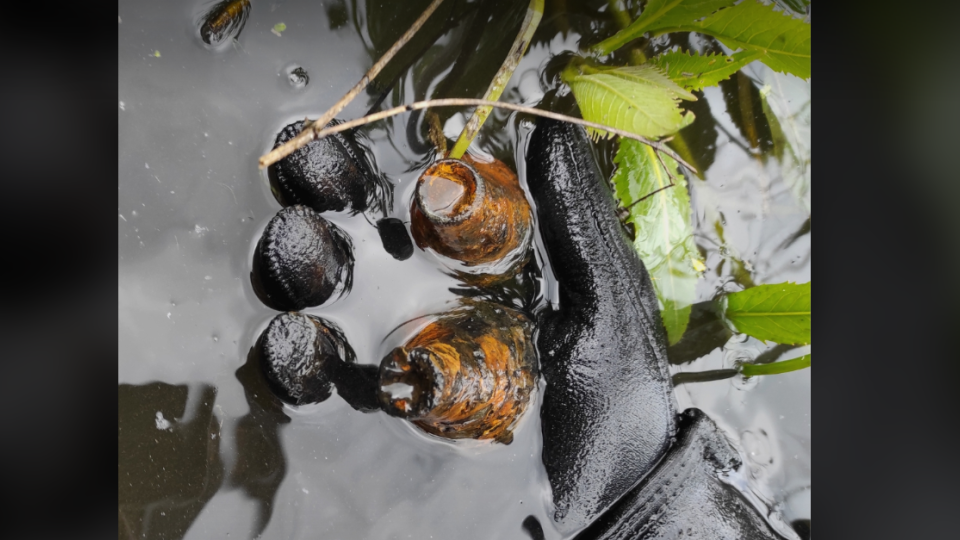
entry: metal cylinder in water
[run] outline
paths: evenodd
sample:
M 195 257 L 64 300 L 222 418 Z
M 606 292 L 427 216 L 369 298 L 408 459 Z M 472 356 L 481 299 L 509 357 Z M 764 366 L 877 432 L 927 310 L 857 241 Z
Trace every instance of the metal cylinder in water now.
M 493 439 L 508 444 L 514 427 L 528 405 L 537 378 L 537 362 L 532 339 L 533 322 L 520 312 L 489 302 L 471 301 L 456 309 L 439 315 L 401 346 L 394 349 L 382 359 L 380 370 L 380 406 L 389 414 L 407 419 L 426 432 L 445 438 Z
M 423 249 L 430 248 L 442 256 L 459 261 L 467 267 L 479 267 L 483 269 L 495 265 L 499 274 L 521 260 L 532 239 L 533 226 L 532 213 L 515 173 L 499 160 L 483 162 L 466 155 L 463 160 L 444 159 L 431 164 L 418 180 L 411 211 L 411 231 L 417 245 Z

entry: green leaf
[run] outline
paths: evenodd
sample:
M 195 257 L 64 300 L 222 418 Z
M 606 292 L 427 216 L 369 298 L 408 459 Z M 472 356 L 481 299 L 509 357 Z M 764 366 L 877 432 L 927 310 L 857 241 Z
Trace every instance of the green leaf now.
M 809 354 L 797 358 L 765 364 L 751 364 L 747 363 L 740 366 L 740 372 L 745 376 L 749 377 L 763 375 L 769 375 L 785 373 L 810 367 L 811 363 L 811 355 Z
M 282 22 L 275 24 L 273 28 L 272 29 L 272 33 L 279 36 L 280 35 L 286 30 L 287 26 Z
M 691 221 L 691 207 L 685 179 L 678 173 L 676 162 L 667 156 L 662 156 L 663 165 L 650 147 L 634 140 L 622 139 L 614 161 L 618 168 L 612 178 L 617 196 L 630 213 L 628 220 L 637 227 L 634 247 L 650 273 L 658 299 L 662 305 L 661 311 L 670 344 L 678 342 L 689 322 L 690 308 L 695 298 L 695 288 L 698 274 L 694 268 L 694 261 L 698 261 L 699 254 L 695 246 Z M 669 167 L 670 175 L 663 166 Z
M 697 20 L 713 13 L 719 9 L 733 4 L 736 0 L 649 0 L 638 18 L 628 26 L 613 36 L 593 47 L 594 51 L 601 55 L 605 55 L 618 49 L 630 41 L 641 36 L 652 27 L 658 28 L 687 25 L 693 23 Z
M 761 53 L 751 50 L 747 50 L 728 56 L 720 54 L 701 56 L 696 53 L 692 55 L 681 51 L 673 51 L 660 55 L 653 59 L 653 63 L 665 71 L 668 77 L 679 85 L 689 90 L 700 90 L 705 87 L 717 85 L 720 81 L 728 78 L 740 69 L 759 57 Z
M 598 69 L 587 66 L 572 66 L 564 71 L 562 78 L 571 87 L 584 119 L 605 124 L 643 136 L 654 138 L 674 133 L 693 122 L 693 113 L 684 114 L 678 105 L 678 99 L 696 99 L 693 95 L 673 82 L 657 66 L 643 65 L 609 69 Z M 609 135 L 598 130 L 587 129 L 593 137 Z
M 698 23 L 673 27 L 661 27 L 656 30 L 660 33 L 680 31 L 694 31 L 714 36 L 725 45 L 733 49 L 755 50 L 761 53 L 759 59 L 768 66 L 776 71 L 792 74 L 804 79 L 811 78 L 811 25 L 793 17 L 787 13 L 774 11 L 773 6 L 766 6 L 754 0 L 745 0 L 735 6 L 724 9 Z
M 594 47 L 593 51 L 599 54 L 607 54 L 646 32 L 657 34 L 673 32 L 697 32 L 714 36 L 730 49 L 752 50 L 760 53 L 758 59 L 776 71 L 792 74 L 804 79 L 811 78 L 811 25 L 793 17 L 789 13 L 775 11 L 773 5 L 765 5 L 755 0 L 744 0 L 739 4 L 721 9 L 701 21 L 696 21 L 688 16 L 685 21 L 680 15 L 680 11 L 673 12 L 687 5 L 692 6 L 687 15 L 699 14 L 710 6 L 720 7 L 720 0 L 714 2 L 690 0 L 662 0 L 655 5 L 669 11 L 659 16 L 650 15 L 643 25 L 635 25 L 644 18 L 644 13 L 630 26 L 611 38 Z M 691 8 L 696 4 L 696 11 Z M 648 5 L 647 12 L 652 11 Z M 728 7 L 732 2 L 725 3 Z
M 721 302 L 725 318 L 737 332 L 747 334 L 761 340 L 785 344 L 809 344 L 811 337 L 811 283 L 797 284 L 789 283 L 762 285 L 727 295 Z

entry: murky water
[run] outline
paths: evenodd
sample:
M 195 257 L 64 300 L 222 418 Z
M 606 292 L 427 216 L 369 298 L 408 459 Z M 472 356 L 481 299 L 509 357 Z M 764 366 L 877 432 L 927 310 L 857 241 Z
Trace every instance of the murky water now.
M 511 445 L 433 440 L 404 422 L 381 413 L 359 413 L 338 397 L 300 409 L 276 406 L 248 363 L 252 345 L 276 313 L 259 302 L 250 282 L 251 258 L 261 232 L 280 207 L 255 162 L 285 124 L 321 113 L 345 92 L 429 2 L 253 2 L 238 42 L 216 52 L 205 49 L 194 24 L 206 4 L 188 0 L 173 2 L 120 2 L 118 28 L 118 251 L 120 427 L 119 481 L 121 538 L 131 530 L 151 538 L 315 538 L 531 538 L 521 524 L 532 515 L 542 524 L 546 538 L 561 538 L 551 525 L 550 489 L 540 457 L 538 402 L 523 416 Z M 705 178 L 690 180 L 696 238 L 708 268 L 697 289 L 698 301 L 753 283 L 810 280 L 809 187 L 810 84 L 772 72 L 757 62 L 736 83 L 763 90 L 793 151 L 778 152 L 763 112 L 755 106 L 749 129 L 737 86 L 707 89 L 688 140 Z M 744 471 L 734 479 L 759 505 L 777 509 L 773 521 L 810 519 L 810 371 L 775 376 L 680 384 L 676 389 L 680 407 L 698 406 L 718 422 L 744 456 Z M 356 259 L 352 291 L 334 303 L 303 311 L 324 317 L 342 327 L 360 363 L 375 364 L 404 336 L 405 321 L 449 308 L 461 287 L 433 255 L 417 250 L 409 260 L 398 261 L 385 252 L 373 223 L 380 215 L 326 215 L 352 237 Z M 384 107 L 431 97 L 480 96 L 513 39 L 524 3 L 447 1 L 437 14 L 461 23 L 429 25 L 366 92 L 339 115 L 357 118 L 379 103 Z M 581 33 L 610 26 L 603 2 L 569 2 L 549 2 L 538 34 L 501 99 L 535 105 L 551 83 L 541 72 L 559 52 L 576 50 Z M 396 188 L 392 214 L 406 220 L 415 179 L 433 156 L 422 115 L 405 114 L 369 127 L 363 136 L 374 160 Z M 516 168 L 524 183 L 524 151 L 529 122 L 497 110 L 474 146 Z M 733 338 L 707 353 L 689 358 L 672 354 L 674 373 L 721 369 L 765 353 L 769 347 L 752 339 Z M 453 109 L 438 111 L 448 137 L 456 137 L 466 118 Z M 546 268 L 540 294 L 551 297 L 557 288 Z M 601 144 L 601 159 L 609 171 L 614 144 Z M 298 66 L 310 80 L 290 76 Z

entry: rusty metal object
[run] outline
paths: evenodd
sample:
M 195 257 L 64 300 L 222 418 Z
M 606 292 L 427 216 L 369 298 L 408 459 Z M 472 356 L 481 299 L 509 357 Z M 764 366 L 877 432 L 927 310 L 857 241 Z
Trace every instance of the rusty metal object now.
M 529 403 L 531 393 L 536 384 L 537 364 L 532 338 L 533 323 L 522 313 L 493 303 L 465 301 L 463 307 L 441 314 L 405 343 L 385 356 L 380 365 L 380 400 L 383 410 L 392 415 L 408 419 L 421 429 L 436 436 L 453 439 L 493 439 L 506 444 L 512 441 L 512 430 Z
M 532 212 L 515 173 L 499 160 L 484 163 L 466 155 L 463 160 L 446 159 L 435 162 L 420 176 L 411 208 L 411 230 L 415 241 L 421 249 L 430 248 L 442 256 L 459 261 L 469 268 L 499 273 L 515 266 L 523 258 L 532 239 Z
M 214 5 L 203 17 L 199 30 L 201 38 L 204 43 L 213 47 L 218 47 L 231 39 L 238 37 L 244 26 L 251 7 L 249 0 L 225 0 Z

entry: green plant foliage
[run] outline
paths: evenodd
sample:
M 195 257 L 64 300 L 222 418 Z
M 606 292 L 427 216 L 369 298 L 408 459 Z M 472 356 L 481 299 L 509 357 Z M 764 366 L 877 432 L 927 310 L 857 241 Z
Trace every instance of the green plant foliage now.
M 612 37 L 596 45 L 593 50 L 601 55 L 605 55 L 618 49 L 630 41 L 639 37 L 652 28 L 662 28 L 686 25 L 711 14 L 721 8 L 732 5 L 736 0 L 649 0 L 640 15 L 635 21 Z
M 665 0 L 653 6 L 667 11 L 658 16 L 650 15 L 641 26 L 637 24 L 647 12 L 653 11 L 650 6 L 634 23 L 616 35 L 594 47 L 594 52 L 606 55 L 646 32 L 657 34 L 673 32 L 699 32 L 713 36 L 732 49 L 752 50 L 761 54 L 757 58 L 776 71 L 792 74 L 805 79 L 811 77 L 811 26 L 785 12 L 777 12 L 772 5 L 765 5 L 755 0 L 744 0 L 740 4 L 722 9 L 699 21 L 695 20 L 703 16 L 701 10 L 721 2 L 687 0 Z M 689 10 L 680 10 L 684 6 L 690 6 Z
M 570 67 L 563 72 L 562 79 L 571 87 L 584 119 L 605 124 L 651 138 L 671 134 L 692 123 L 695 116 L 691 113 L 684 114 L 677 104 L 679 99 L 696 100 L 695 96 L 672 81 L 656 66 L 647 65 L 600 69 L 584 65 Z M 598 130 L 587 129 L 593 138 L 610 134 Z
M 661 162 L 650 147 L 636 141 L 624 139 L 614 159 L 617 169 L 613 177 L 617 197 L 630 211 L 629 219 L 636 227 L 635 248 L 650 273 L 658 298 L 663 306 L 661 311 L 670 345 L 679 341 L 688 324 L 698 276 L 693 261 L 699 261 L 691 224 L 691 208 L 685 180 L 677 170 L 677 163 L 666 155 Z M 669 175 L 664 165 L 671 171 Z
M 721 302 L 725 318 L 737 332 L 747 334 L 761 340 L 785 344 L 809 344 L 811 337 L 811 283 L 797 284 L 789 283 L 762 285 L 727 295 Z
M 722 10 L 702 21 L 674 28 L 664 28 L 660 32 L 685 31 L 694 31 L 712 35 L 732 49 L 751 49 L 760 52 L 759 60 L 776 71 L 792 74 L 807 80 L 811 75 L 811 26 L 787 13 L 774 11 L 773 6 L 766 6 L 754 0 L 745 0 L 735 6 Z
M 755 364 L 745 363 L 740 366 L 740 372 L 745 376 L 749 377 L 763 375 L 769 375 L 785 373 L 810 367 L 811 363 L 811 355 L 809 354 L 797 358 L 765 364 Z
M 705 87 L 717 85 L 720 81 L 728 78 L 742 68 L 760 56 L 759 51 L 747 50 L 728 56 L 720 54 L 702 56 L 696 53 L 690 54 L 679 50 L 662 54 L 653 59 L 653 63 L 665 71 L 668 77 L 679 85 L 689 90 L 700 90 Z

